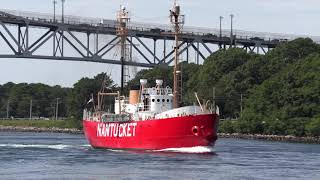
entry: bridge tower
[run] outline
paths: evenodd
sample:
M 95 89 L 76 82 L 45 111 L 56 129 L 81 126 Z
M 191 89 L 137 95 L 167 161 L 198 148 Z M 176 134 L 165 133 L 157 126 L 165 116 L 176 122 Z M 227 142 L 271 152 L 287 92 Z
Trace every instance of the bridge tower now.
M 121 6 L 120 10 L 117 13 L 117 30 L 116 32 L 118 37 L 120 37 L 120 47 L 121 55 L 120 59 L 121 63 L 121 94 L 123 94 L 124 86 L 129 80 L 129 66 L 127 66 L 125 65 L 125 61 L 129 61 L 130 60 L 128 52 L 129 50 L 126 44 L 126 42 L 128 35 L 128 30 L 127 26 L 130 20 L 129 15 L 129 13 L 124 6 Z
M 182 74 L 181 70 L 182 70 L 179 64 L 179 53 L 180 55 L 179 49 L 180 45 L 179 36 L 181 35 L 181 31 L 183 27 L 185 20 L 185 16 L 181 14 L 181 10 L 176 0 L 173 2 L 175 3 L 171 11 L 170 9 L 170 21 L 173 26 L 174 30 L 175 41 L 174 54 L 174 69 L 173 73 L 174 77 L 173 94 L 174 95 L 173 102 L 174 108 L 178 108 L 180 105 L 182 98 Z

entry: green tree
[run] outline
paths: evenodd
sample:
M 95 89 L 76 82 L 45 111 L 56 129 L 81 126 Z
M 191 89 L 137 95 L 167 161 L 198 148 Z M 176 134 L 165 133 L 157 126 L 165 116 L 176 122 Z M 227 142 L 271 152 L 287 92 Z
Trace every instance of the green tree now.
M 297 61 L 283 69 L 257 87 L 247 100 L 245 108 L 247 109 L 244 113 L 243 120 L 246 121 L 250 118 L 248 111 L 251 114 L 258 115 L 262 117 L 273 117 L 266 120 L 268 127 L 265 132 L 275 134 L 279 134 L 278 130 L 279 128 L 273 129 L 275 127 L 284 124 L 285 128 L 280 128 L 282 131 L 281 134 L 299 135 L 300 136 L 305 135 L 305 124 L 312 118 L 320 114 L 320 88 L 320 73 L 319 69 L 320 65 L 320 54 L 312 54 L 300 61 Z
M 306 124 L 306 131 L 307 135 L 312 136 L 316 136 L 320 137 L 320 117 L 316 117 L 314 118 Z
M 114 91 L 117 90 L 117 89 L 113 81 L 110 77 L 110 76 L 105 73 L 101 73 L 92 78 L 84 78 L 80 79 L 77 83 L 75 83 L 70 96 L 68 100 L 69 101 L 68 106 L 69 107 L 68 112 L 70 117 L 73 117 L 78 120 L 81 120 L 83 110 L 85 107 L 87 103 L 91 98 L 92 94 L 96 100 L 97 98 L 97 93 L 104 87 L 110 90 L 110 91 Z

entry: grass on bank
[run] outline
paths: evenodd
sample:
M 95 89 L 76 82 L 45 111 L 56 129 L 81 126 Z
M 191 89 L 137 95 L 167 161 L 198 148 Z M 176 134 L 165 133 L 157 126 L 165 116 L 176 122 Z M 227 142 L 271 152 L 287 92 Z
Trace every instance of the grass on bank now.
M 0 125 L 5 126 L 11 126 L 18 127 L 16 126 L 23 127 L 28 127 L 47 128 L 67 128 L 72 129 L 70 128 L 78 129 L 82 129 L 82 125 L 80 121 L 72 120 L 73 119 L 69 119 L 67 120 L 0 120 Z

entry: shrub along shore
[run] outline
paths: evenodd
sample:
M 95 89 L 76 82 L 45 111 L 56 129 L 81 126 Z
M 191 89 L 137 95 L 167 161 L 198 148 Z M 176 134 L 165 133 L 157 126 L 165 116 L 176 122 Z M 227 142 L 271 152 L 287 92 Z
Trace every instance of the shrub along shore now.
M 22 132 L 46 132 L 65 133 L 76 133 L 74 134 L 82 133 L 82 129 L 81 125 L 79 121 L 71 120 L 0 120 L 0 131 L 10 131 L 17 132 L 15 131 Z
M 77 134 L 83 134 L 83 131 L 78 129 L 72 128 L 62 128 L 50 127 L 52 128 L 44 127 L 34 127 L 16 126 L 4 126 L 0 125 L 0 133 L 1 131 L 4 132 L 40 132 L 38 133 L 42 132 L 59 133 Z
M 257 140 L 276 141 L 283 142 L 302 143 L 309 143 L 316 144 L 320 144 L 320 137 L 300 137 L 289 135 L 283 136 L 285 135 L 269 135 L 253 134 L 249 134 L 231 133 L 233 134 L 225 133 L 220 133 L 218 134 L 219 138 L 231 138 L 240 139 Z

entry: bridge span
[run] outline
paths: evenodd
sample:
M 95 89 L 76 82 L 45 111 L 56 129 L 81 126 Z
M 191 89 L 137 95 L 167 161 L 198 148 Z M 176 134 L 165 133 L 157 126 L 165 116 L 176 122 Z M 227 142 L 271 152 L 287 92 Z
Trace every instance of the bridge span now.
M 46 14 L 8 10 L 0 10 L 0 45 L 2 49 L 7 48 L 9 52 L 0 52 L 0 58 L 23 58 L 76 61 L 84 61 L 143 67 L 152 67 L 162 65 L 170 65 L 173 60 L 173 55 L 174 51 L 170 45 L 174 39 L 170 25 L 133 22 L 129 23 L 127 40 L 131 61 L 121 62 L 119 57 L 117 57 L 118 46 L 120 39 L 116 34 L 117 21 L 97 18 L 90 18 L 75 16 L 64 16 L 64 22 L 61 21 L 61 16 L 54 17 L 50 14 Z M 264 53 L 280 44 L 302 36 L 298 36 L 270 33 L 264 33 L 234 30 L 232 35 L 229 30 L 194 27 L 184 27 L 183 31 L 181 35 L 180 54 L 184 61 L 199 63 L 219 48 L 240 47 L 252 52 L 260 53 Z M 320 39 L 316 37 L 310 37 L 317 41 Z M 190 54 L 194 55 L 194 58 L 190 58 Z

